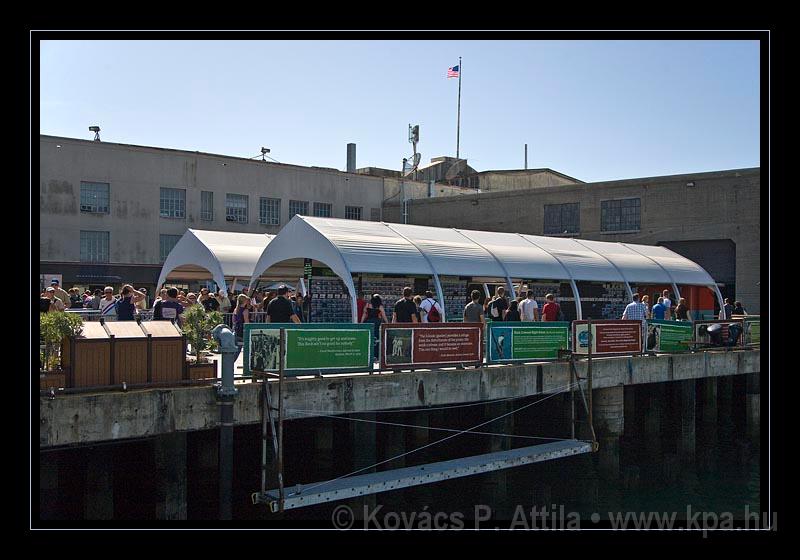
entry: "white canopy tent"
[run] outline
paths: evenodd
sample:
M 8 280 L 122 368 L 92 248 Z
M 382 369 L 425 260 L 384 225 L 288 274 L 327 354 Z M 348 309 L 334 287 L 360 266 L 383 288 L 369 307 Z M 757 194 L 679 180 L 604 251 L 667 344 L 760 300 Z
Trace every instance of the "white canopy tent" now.
M 722 308 L 721 294 L 713 279 L 701 266 L 663 247 L 495 232 L 490 232 L 389 223 L 311 217 L 296 215 L 264 250 L 254 267 L 251 285 L 267 270 L 279 263 L 301 265 L 297 259 L 310 258 L 325 264 L 342 279 L 350 295 L 354 322 L 357 307 L 353 273 L 424 274 L 433 276 L 440 303 L 445 304 L 439 276 L 503 277 L 513 298 L 514 292 L 513 278 L 531 278 L 569 281 L 575 296 L 577 316 L 582 317 L 577 281 L 613 282 L 623 283 L 631 296 L 630 283 L 670 284 L 679 298 L 678 284 L 704 286 L 714 290 Z
M 249 281 L 253 275 L 254 266 L 270 242 L 276 236 L 268 234 L 239 233 L 204 230 L 188 229 L 169 254 L 162 267 L 157 286 L 161 286 L 171 277 L 185 279 L 203 279 L 208 277 L 209 273 L 220 289 L 227 290 L 227 279 L 243 278 Z

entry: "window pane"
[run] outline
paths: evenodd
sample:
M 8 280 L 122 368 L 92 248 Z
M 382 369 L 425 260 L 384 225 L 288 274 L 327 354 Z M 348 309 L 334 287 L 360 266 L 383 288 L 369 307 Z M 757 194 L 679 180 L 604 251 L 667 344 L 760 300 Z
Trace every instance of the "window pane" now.
M 289 219 L 291 219 L 294 215 L 298 214 L 303 215 L 308 215 L 308 201 L 303 201 L 289 200 Z
M 332 204 L 328 203 L 322 203 L 314 202 L 314 216 L 319 217 L 332 217 Z
M 241 223 L 248 223 L 248 196 L 236 194 L 226 193 L 226 221 Z
M 109 213 L 109 183 L 80 182 L 80 208 L 81 212 L 103 213 Z
M 200 216 L 201 220 L 208 221 L 213 221 L 213 192 L 207 191 L 201 191 L 201 211 Z
M 579 216 L 579 203 L 564 203 L 566 204 L 544 205 L 544 235 L 552 235 L 578 233 L 580 229 Z
M 353 220 L 361 220 L 362 212 L 362 207 L 346 206 L 345 209 L 345 218 Z
M 641 202 L 639 198 L 625 199 L 601 201 L 601 231 L 627 231 L 640 229 L 640 208 Z
M 160 216 L 170 218 L 185 218 L 185 189 L 162 188 L 160 190 Z
M 160 252 L 160 258 L 161 262 L 164 262 L 169 254 L 182 236 L 178 235 L 166 235 L 162 234 L 159 236 Z
M 81 262 L 109 262 L 109 232 L 95 231 L 80 231 L 80 258 Z
M 260 198 L 259 213 L 259 222 L 266 225 L 280 225 L 280 199 L 266 198 Z

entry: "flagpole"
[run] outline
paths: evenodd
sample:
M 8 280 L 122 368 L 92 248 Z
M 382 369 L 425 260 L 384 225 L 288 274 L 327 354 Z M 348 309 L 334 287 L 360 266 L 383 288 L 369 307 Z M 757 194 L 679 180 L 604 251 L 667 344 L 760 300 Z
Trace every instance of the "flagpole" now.
M 457 132 L 457 147 L 456 158 L 459 159 L 460 135 L 460 111 L 461 89 L 461 77 L 463 70 L 462 66 L 461 57 L 459 57 L 459 78 L 458 101 L 458 109 Z

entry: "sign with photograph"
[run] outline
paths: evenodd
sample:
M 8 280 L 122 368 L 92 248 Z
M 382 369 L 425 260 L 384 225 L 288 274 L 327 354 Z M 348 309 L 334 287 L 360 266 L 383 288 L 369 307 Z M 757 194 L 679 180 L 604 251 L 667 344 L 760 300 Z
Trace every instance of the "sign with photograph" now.
M 688 322 L 674 321 L 648 320 L 647 325 L 646 348 L 648 351 L 661 352 L 681 352 L 690 350 L 690 346 L 686 343 L 692 341 L 693 331 L 692 323 Z
M 335 373 L 358 371 L 368 371 L 372 369 L 372 324 L 294 324 L 249 323 L 244 325 L 244 374 L 249 375 L 255 372 L 275 372 L 279 371 L 280 329 L 285 328 L 285 339 L 284 374 L 288 376 L 322 372 Z
M 642 321 L 634 320 L 592 320 L 592 355 L 625 354 L 640 353 L 642 349 Z M 573 344 L 575 353 L 588 354 L 588 323 L 584 321 L 573 321 Z
M 487 354 L 489 362 L 501 362 L 557 359 L 559 349 L 568 349 L 569 322 L 492 322 L 488 327 L 488 350 Z
M 383 323 L 381 327 L 381 338 L 382 344 L 381 367 L 385 369 L 405 367 L 424 367 L 428 366 L 483 363 L 483 323 L 463 323 L 457 326 L 446 323 Z
M 693 325 L 695 342 L 700 342 L 708 344 L 712 346 L 723 347 L 741 346 L 744 329 L 743 319 L 726 319 L 720 320 L 694 321 Z M 731 333 L 731 328 L 735 329 L 737 332 Z

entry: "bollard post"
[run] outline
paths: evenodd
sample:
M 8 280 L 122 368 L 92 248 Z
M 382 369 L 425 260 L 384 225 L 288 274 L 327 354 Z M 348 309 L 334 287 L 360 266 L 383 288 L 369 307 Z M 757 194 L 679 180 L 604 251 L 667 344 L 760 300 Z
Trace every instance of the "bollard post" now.
M 212 336 L 218 341 L 222 355 L 222 378 L 221 383 L 217 384 L 217 400 L 220 407 L 219 460 L 219 516 L 221 520 L 230 520 L 232 516 L 233 443 L 233 432 L 234 424 L 233 405 L 237 391 L 234 386 L 234 366 L 238 351 L 234 335 L 226 325 L 221 324 L 216 326 L 212 331 Z

